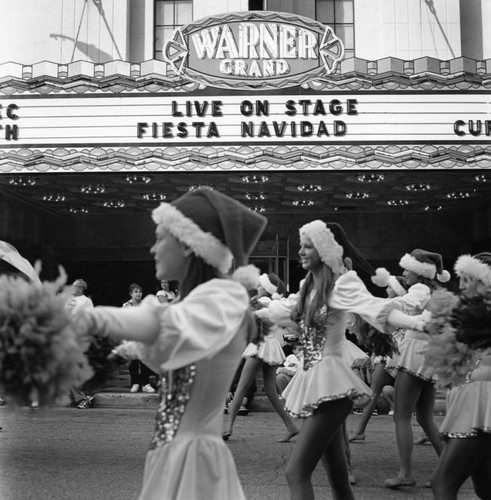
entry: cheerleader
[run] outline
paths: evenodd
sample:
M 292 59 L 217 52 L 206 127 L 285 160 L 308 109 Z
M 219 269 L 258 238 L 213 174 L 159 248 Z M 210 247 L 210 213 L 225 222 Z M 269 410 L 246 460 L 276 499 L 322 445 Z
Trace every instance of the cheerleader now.
M 394 376 L 389 373 L 386 369 L 386 365 L 389 360 L 391 361 L 398 355 L 394 352 L 391 357 L 379 355 L 372 355 L 373 360 L 372 363 L 373 369 L 370 387 L 373 392 L 373 399 L 364 409 L 357 429 L 349 438 L 350 442 L 365 441 L 365 431 L 369 421 L 377 405 L 378 399 L 382 392 L 383 388 L 387 385 L 394 386 Z M 407 292 L 407 284 L 404 276 L 395 276 L 389 275 L 388 271 L 379 268 L 372 280 L 376 284 L 387 287 L 387 298 L 403 297 Z M 396 347 L 403 338 L 405 329 L 398 329 L 392 334 Z
M 139 307 L 118 308 L 98 307 L 88 312 L 86 318 L 88 330 L 109 335 L 116 339 L 128 339 L 119 354 L 137 357 L 160 375 L 161 381 L 154 433 L 146 459 L 140 500 L 161 499 L 186 500 L 200 498 L 219 500 L 245 499 L 232 455 L 222 438 L 223 403 L 243 351 L 254 327 L 248 292 L 245 286 L 227 276 L 233 262 L 242 269 L 266 225 L 266 219 L 243 205 L 215 190 L 201 189 L 187 193 L 171 203 L 163 203 L 151 213 L 156 226 L 156 241 L 151 251 L 155 258 L 156 276 L 159 280 L 175 280 L 179 282 L 180 297 L 171 303 L 158 304 L 155 297 L 147 297 Z
M 454 269 L 460 280 L 461 298 L 443 322 L 443 334 L 432 341 L 427 356 L 433 351 L 433 359 L 439 361 L 440 367 L 437 373 L 441 374 L 439 383 L 453 382 L 455 386 L 448 391 L 446 416 L 440 428 L 445 444 L 431 482 L 435 500 L 455 500 L 459 490 L 466 479 L 471 476 L 475 492 L 482 499 L 491 499 L 491 253 L 482 253 L 472 256 L 463 254 L 456 262 Z M 446 358 L 441 355 L 445 352 L 455 352 L 454 356 Z M 454 373 L 457 366 L 461 367 L 458 373 Z
M 245 361 L 233 399 L 229 407 L 229 416 L 226 430 L 223 434 L 223 439 L 227 441 L 232 436 L 234 423 L 244 398 L 250 385 L 258 372 L 262 370 L 265 394 L 284 423 L 286 428 L 286 434 L 278 441 L 284 443 L 289 441 L 299 433 L 298 428 L 284 409 L 284 405 L 279 398 L 276 388 L 276 373 L 277 367 L 282 366 L 285 359 L 282 345 L 284 329 L 276 325 L 272 324 L 262 342 L 258 344 L 250 343 L 245 350 L 242 357 Z M 286 291 L 285 285 L 275 273 L 260 275 L 256 299 L 263 307 L 267 307 L 272 301 L 282 297 Z M 261 308 L 255 313 L 261 315 Z
M 387 488 L 411 487 L 416 484 L 412 469 L 413 435 L 411 422 L 412 414 L 416 411 L 416 418 L 438 455 L 440 454 L 443 444 L 438 434 L 438 429 L 434 421 L 435 382 L 433 370 L 424 363 L 424 350 L 430 338 L 426 332 L 409 329 L 399 345 L 400 356 L 395 363 L 388 363 L 387 368 L 396 371 L 394 391 L 395 395 L 394 406 L 394 416 L 397 446 L 400 460 L 400 470 L 397 476 L 387 479 L 384 484 Z M 399 264 L 404 270 L 403 274 L 409 287 L 407 295 L 402 296 L 403 310 L 410 311 L 411 315 L 429 314 L 426 308 L 434 290 L 438 288 L 435 278 L 442 282 L 448 281 L 450 277 L 449 272 L 444 270 L 441 254 L 416 249 L 401 258 Z
M 421 320 L 403 315 L 398 304 L 388 299 L 376 298 L 371 295 L 355 271 L 347 270 L 348 258 L 354 267 L 365 271 L 372 268 L 348 240 L 341 226 L 316 220 L 300 227 L 300 263 L 307 272 L 305 281 L 297 297 L 272 302 L 268 309 L 270 319 L 274 322 L 286 326 L 294 322 L 300 324 L 303 349 L 303 358 L 297 371 L 282 395 L 285 399 L 285 407 L 290 414 L 304 419 L 286 470 L 286 474 L 292 500 L 310 500 L 314 498 L 311 476 L 319 461 L 325 466 L 334 499 L 350 500 L 354 498 L 350 484 L 343 429 L 346 419 L 353 407 L 353 402 L 366 403 L 371 399 L 371 390 L 351 369 L 345 359 L 345 334 L 349 312 L 357 314 L 381 331 L 389 333 L 396 327 L 410 326 L 419 327 Z

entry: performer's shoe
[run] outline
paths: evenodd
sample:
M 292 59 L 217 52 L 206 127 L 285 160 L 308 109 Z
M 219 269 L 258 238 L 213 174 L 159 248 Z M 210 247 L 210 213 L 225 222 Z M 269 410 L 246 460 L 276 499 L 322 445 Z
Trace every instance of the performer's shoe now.
M 244 416 L 248 415 L 249 411 L 246 407 L 242 405 L 239 409 L 238 411 L 238 415 L 243 416 Z
M 365 434 L 363 433 L 359 434 L 355 434 L 349 437 L 349 442 L 361 441 L 365 441 Z
M 402 487 L 411 487 L 416 485 L 416 480 L 412 477 L 404 477 L 399 476 L 385 480 L 384 485 L 387 488 L 396 489 Z
M 280 443 L 286 443 L 288 442 L 299 433 L 299 429 L 295 429 L 295 430 L 287 432 L 287 434 L 281 439 L 277 441 Z

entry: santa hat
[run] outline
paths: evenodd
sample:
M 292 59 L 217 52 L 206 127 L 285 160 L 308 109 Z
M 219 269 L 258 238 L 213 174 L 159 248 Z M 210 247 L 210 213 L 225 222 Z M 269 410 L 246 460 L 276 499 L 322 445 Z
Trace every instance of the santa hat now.
M 277 286 L 274 285 L 270 280 L 268 274 L 264 273 L 260 275 L 259 280 L 259 285 L 270 295 L 272 295 L 277 292 Z
M 300 237 L 305 236 L 310 239 L 313 245 L 317 251 L 322 262 L 328 266 L 335 273 L 340 273 L 343 269 L 343 247 L 337 242 L 333 233 L 327 226 L 326 223 L 320 220 L 315 220 L 306 224 L 299 229 Z
M 481 281 L 486 287 L 491 288 L 491 254 L 485 252 L 473 256 L 469 255 L 463 255 L 458 258 L 455 264 L 454 269 L 458 277 L 462 277 L 462 275 L 468 275 Z
M 254 248 L 266 226 L 268 219 L 235 200 L 215 190 L 205 189 L 198 189 L 187 193 L 171 203 L 161 203 L 152 213 L 152 217 L 158 228 L 165 229 L 181 242 L 185 244 L 208 264 L 216 268 L 223 273 L 228 273 L 234 263 L 237 267 L 246 265 L 250 254 Z
M 376 285 L 380 287 L 385 287 L 389 286 L 398 296 L 402 296 L 407 293 L 407 289 L 403 286 L 402 282 L 403 278 L 398 276 L 391 275 L 387 269 L 383 268 L 377 268 L 375 275 L 371 276 L 371 281 Z
M 435 277 L 441 282 L 447 282 L 450 278 L 449 272 L 443 269 L 443 260 L 440 254 L 419 249 L 415 249 L 409 254 L 405 254 L 400 260 L 399 264 L 403 269 L 414 272 L 417 275 L 431 279 L 435 279 Z

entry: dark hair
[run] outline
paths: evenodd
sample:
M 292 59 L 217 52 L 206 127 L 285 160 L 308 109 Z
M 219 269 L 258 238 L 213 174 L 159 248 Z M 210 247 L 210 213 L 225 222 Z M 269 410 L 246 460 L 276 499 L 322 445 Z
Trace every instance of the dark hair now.
M 141 291 L 143 294 L 143 288 L 139 285 L 136 283 L 132 283 L 129 287 L 129 293 L 130 295 L 137 289 Z
M 181 299 L 185 298 L 194 288 L 201 284 L 216 278 L 223 278 L 222 273 L 216 268 L 208 264 L 200 257 L 193 253 L 191 253 L 189 265 L 183 278 L 179 285 L 179 290 Z

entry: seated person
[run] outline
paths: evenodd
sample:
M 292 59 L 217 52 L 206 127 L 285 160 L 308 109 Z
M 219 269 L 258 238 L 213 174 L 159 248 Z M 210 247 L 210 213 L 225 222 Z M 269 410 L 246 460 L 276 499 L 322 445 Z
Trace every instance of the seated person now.
M 292 354 L 288 355 L 285 360 L 283 366 L 278 368 L 276 372 L 276 386 L 278 394 L 282 395 L 281 394 L 288 384 L 293 377 L 298 367 L 302 354 L 302 344 L 297 340 L 292 343 Z

